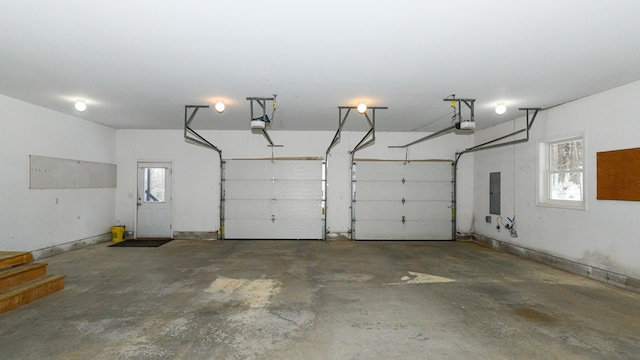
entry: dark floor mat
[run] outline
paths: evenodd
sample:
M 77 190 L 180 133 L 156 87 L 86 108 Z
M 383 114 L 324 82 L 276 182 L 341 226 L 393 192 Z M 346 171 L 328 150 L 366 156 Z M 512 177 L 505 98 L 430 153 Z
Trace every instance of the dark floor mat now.
M 158 247 L 163 245 L 171 241 L 171 239 L 164 239 L 160 240 L 127 240 L 110 245 L 108 247 Z

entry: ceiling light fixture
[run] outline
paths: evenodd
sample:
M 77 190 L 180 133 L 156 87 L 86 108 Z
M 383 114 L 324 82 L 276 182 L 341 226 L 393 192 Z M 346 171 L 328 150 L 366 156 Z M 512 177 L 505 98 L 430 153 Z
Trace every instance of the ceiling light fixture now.
M 218 101 L 215 105 L 215 110 L 219 113 L 223 113 L 225 110 L 225 105 L 222 101 Z
M 495 108 L 495 113 L 498 115 L 502 115 L 506 112 L 507 108 L 505 104 L 498 104 Z
M 85 102 L 81 100 L 77 100 L 74 106 L 77 111 L 82 112 L 86 111 L 87 107 L 87 106 Z
M 364 114 L 365 113 L 367 109 L 367 105 L 363 103 L 361 103 L 357 106 L 357 110 L 360 114 Z

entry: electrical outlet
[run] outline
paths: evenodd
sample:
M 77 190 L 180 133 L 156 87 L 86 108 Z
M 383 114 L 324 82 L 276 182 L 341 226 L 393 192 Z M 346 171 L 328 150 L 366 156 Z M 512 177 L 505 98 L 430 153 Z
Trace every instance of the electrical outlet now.
M 492 221 L 492 220 L 491 216 L 486 216 L 485 219 L 486 223 L 491 223 Z

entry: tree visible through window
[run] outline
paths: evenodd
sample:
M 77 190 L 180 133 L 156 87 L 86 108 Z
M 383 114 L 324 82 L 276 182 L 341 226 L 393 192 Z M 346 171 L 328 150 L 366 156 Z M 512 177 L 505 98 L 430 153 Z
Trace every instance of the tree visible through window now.
M 549 178 L 550 194 L 550 200 L 582 201 L 583 197 L 582 191 L 583 177 L 583 151 L 582 140 L 574 140 L 572 141 L 550 144 L 550 160 Z
M 582 136 L 575 137 L 557 139 L 540 143 L 540 159 L 541 167 L 539 203 L 549 205 L 584 208 L 584 145 Z
M 144 175 L 144 202 L 165 202 L 165 168 L 145 168 Z

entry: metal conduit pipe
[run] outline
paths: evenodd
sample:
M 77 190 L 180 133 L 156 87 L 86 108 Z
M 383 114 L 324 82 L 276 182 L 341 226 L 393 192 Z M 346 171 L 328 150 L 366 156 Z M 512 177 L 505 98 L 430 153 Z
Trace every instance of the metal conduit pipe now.
M 537 115 L 541 108 L 521 108 L 518 110 L 526 110 L 526 116 L 527 124 L 526 128 L 511 133 L 494 139 L 467 149 L 461 152 L 456 152 L 453 164 L 453 179 L 452 202 L 451 209 L 452 207 L 452 240 L 457 240 L 457 179 L 458 163 L 463 154 L 467 153 L 497 148 L 527 142 L 529 141 L 530 134 L 530 130 L 534 122 Z M 526 131 L 526 138 L 495 144 L 493 143 L 523 132 Z M 529 121 L 529 111 L 533 111 L 533 115 Z
M 444 134 L 456 128 L 456 125 L 453 125 L 438 131 L 419 139 L 405 145 L 399 146 L 388 146 L 388 148 L 405 148 L 430 139 Z

